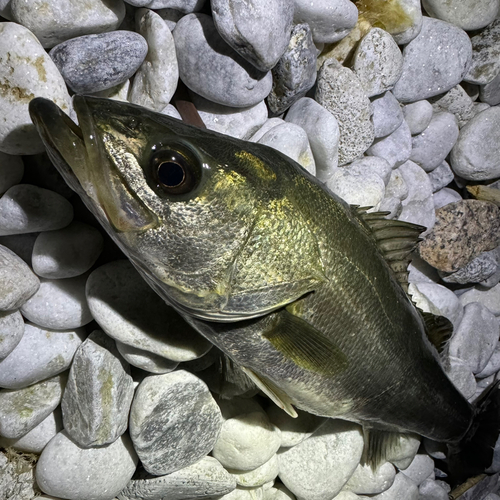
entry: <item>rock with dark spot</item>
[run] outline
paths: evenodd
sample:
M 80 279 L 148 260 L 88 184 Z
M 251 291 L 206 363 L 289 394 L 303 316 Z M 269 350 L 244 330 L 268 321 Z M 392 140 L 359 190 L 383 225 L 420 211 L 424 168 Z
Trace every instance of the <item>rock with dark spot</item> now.
M 447 283 L 456 283 L 460 284 L 473 283 L 480 283 L 486 280 L 496 272 L 499 266 L 494 252 L 485 252 L 470 261 L 467 265 L 450 274 L 446 273 L 440 273 L 442 280 Z
M 129 373 L 129 365 L 120 356 L 113 340 L 100 331 L 94 331 L 76 352 L 70 372 L 67 386 L 62 401 L 62 406 L 64 427 L 69 436 L 81 447 L 98 446 L 112 443 L 126 431 L 127 427 L 129 410 L 133 396 L 133 380 Z
M 420 244 L 420 256 L 430 264 L 441 271 L 454 272 L 468 264 L 473 258 L 485 251 L 491 250 L 500 244 L 500 209 L 492 203 L 476 200 L 463 200 L 455 203 L 451 203 L 441 208 L 436 211 L 436 222 L 434 228 Z

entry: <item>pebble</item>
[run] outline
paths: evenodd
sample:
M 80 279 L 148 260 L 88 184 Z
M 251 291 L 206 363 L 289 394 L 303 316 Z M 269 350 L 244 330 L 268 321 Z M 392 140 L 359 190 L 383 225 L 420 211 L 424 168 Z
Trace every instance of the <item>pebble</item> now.
M 306 132 L 313 156 L 316 167 L 316 176 L 320 181 L 325 182 L 331 177 L 337 168 L 338 164 L 339 127 L 336 118 L 322 106 L 312 99 L 305 97 L 298 100 L 289 110 L 286 116 L 286 121 L 298 125 Z
M 188 14 L 178 21 L 173 32 L 179 68 L 180 78 L 188 88 L 209 100 L 229 107 L 246 107 L 254 105 L 261 101 L 269 94 L 272 84 L 272 77 L 271 72 L 262 72 L 240 56 L 226 43 L 218 33 L 211 17 L 205 14 Z
M 116 30 L 125 17 L 125 6 L 122 0 L 111 0 L 107 1 L 97 0 L 90 0 L 83 4 L 77 0 L 60 0 L 47 2 L 42 0 L 11 0 L 12 20 L 28 28 L 38 39 L 44 48 L 49 48 L 71 38 L 94 33 L 99 33 Z
M 447 491 L 442 487 L 440 486 L 438 482 L 431 479 L 425 479 L 419 487 L 419 500 L 449 500 L 449 496 Z M 483 500 L 491 500 L 486 498 Z
M 466 363 L 458 358 L 447 356 L 443 362 L 443 367 L 448 377 L 465 398 L 469 399 L 475 396 L 477 389 L 477 384 L 472 372 Z
M 53 331 L 40 328 L 35 325 L 26 324 L 22 338 L 13 351 L 4 359 L 0 363 L 0 387 L 8 389 L 21 389 L 38 382 L 54 376 L 68 369 L 73 359 L 74 354 L 86 335 L 84 330 L 62 331 Z
M 129 430 L 136 451 L 146 471 L 155 475 L 167 474 L 194 464 L 212 450 L 221 431 L 222 419 L 219 408 L 210 393 L 205 383 L 194 375 L 184 370 L 180 370 L 171 373 L 146 377 L 138 386 L 131 408 Z
M 290 491 L 300 499 L 315 500 L 322 500 L 335 497 L 354 472 L 360 461 L 364 444 L 361 428 L 356 424 L 342 420 L 330 419 L 310 437 L 298 445 L 288 449 L 279 454 L 280 468 L 280 479 Z
M 489 377 L 495 374 L 500 370 L 500 343 L 497 342 L 494 350 L 488 362 L 481 372 L 475 374 L 476 378 L 481 379 Z
M 159 112 L 168 105 L 177 87 L 179 75 L 174 39 L 170 30 L 163 19 L 154 11 L 146 9 L 139 9 L 136 13 L 137 32 L 146 40 L 148 48 L 147 55 L 135 75 L 129 94 L 129 101 Z
M 481 101 L 490 105 L 493 106 L 500 104 L 500 72 L 490 83 L 480 86 L 479 95 Z
M 182 13 L 187 14 L 201 10 L 205 4 L 205 0 L 152 0 L 146 5 L 150 9 L 171 9 L 176 10 Z
M 343 491 L 349 491 L 358 494 L 378 494 L 383 492 L 390 488 L 395 480 L 396 470 L 394 466 L 388 462 L 384 462 L 375 469 L 377 470 L 373 470 L 370 465 L 363 464 L 359 464 L 351 477 L 343 487 Z
M 403 108 L 403 112 L 404 118 L 410 129 L 411 135 L 416 135 L 422 133 L 430 123 L 433 113 L 433 108 L 429 101 L 425 100 L 421 100 L 407 104 Z
M 127 345 L 159 355 L 175 362 L 188 361 L 202 356 L 211 348 L 211 344 L 195 331 L 147 285 L 128 260 L 120 260 L 108 263 L 94 270 L 88 278 L 86 291 L 89 307 L 94 318 L 109 336 Z
M 500 153 L 500 107 L 491 107 L 474 116 L 460 131 L 458 138 L 451 152 L 450 158 L 453 171 L 462 178 L 475 181 L 482 180 L 494 179 L 500 176 L 500 165 L 497 160 Z
M 401 76 L 403 65 L 403 57 L 401 51 L 391 35 L 382 29 L 378 28 L 372 28 L 363 38 L 359 43 L 353 56 L 352 68 L 358 77 L 368 97 L 379 95 L 387 91 L 392 89 Z
M 217 441 L 212 451 L 212 455 L 219 460 L 224 467 L 244 471 L 251 471 L 261 466 L 271 459 L 281 445 L 281 434 L 279 428 L 270 422 L 264 410 L 246 412 L 238 414 L 225 420 Z
M 294 24 L 306 23 L 311 27 L 313 38 L 315 43 L 333 43 L 347 36 L 356 23 L 358 18 L 358 11 L 355 5 L 351 2 L 347 0 L 340 0 L 311 2 L 304 0 L 294 0 Z
M 15 439 L 19 438 L 23 436 L 33 429 L 52 413 L 60 403 L 66 380 L 66 374 L 61 374 L 56 376 L 22 389 L 16 390 L 12 390 L 4 389 L 0 390 L 0 435 L 6 438 Z
M 409 189 L 399 169 L 395 169 L 390 171 L 389 181 L 386 186 L 386 196 L 394 197 L 400 200 L 400 201 L 406 199 L 409 193 Z M 376 158 L 375 156 L 371 158 Z
M 431 182 L 432 188 L 434 194 L 438 191 L 444 188 L 453 181 L 454 177 L 453 171 L 447 162 L 443 161 L 440 165 L 427 174 Z
M 88 271 L 93 265 L 101 253 L 103 246 L 103 238 L 99 230 L 87 224 L 77 221 L 73 221 L 63 229 L 43 232 L 37 238 L 34 245 L 32 259 L 33 270 L 38 276 L 49 279 L 56 279 L 76 277 Z
M 25 318 L 40 326 L 48 329 L 63 330 L 69 330 L 81 327 L 92 321 L 93 318 L 85 297 L 85 286 L 88 275 L 83 275 L 73 278 L 53 280 L 40 279 L 40 287 L 36 293 L 27 301 L 21 306 L 21 312 Z
M 372 113 L 371 104 L 363 89 L 362 84 L 353 71 L 343 66 L 334 59 L 327 59 L 319 70 L 315 97 L 316 101 L 334 115 L 338 122 L 340 132 L 339 145 L 339 165 L 344 165 L 361 156 L 373 142 L 374 136 L 373 124 L 370 118 Z
M 177 22 L 184 16 L 184 13 L 179 10 L 172 8 L 164 8 L 162 9 L 156 9 L 156 13 L 160 15 L 171 31 L 173 31 Z M 200 1 L 204 3 L 204 0 Z M 188 5 L 185 2 L 184 5 Z
M 431 457 L 425 454 L 417 454 L 412 462 L 402 473 L 406 476 L 410 478 L 417 486 L 419 486 L 434 473 L 434 462 Z
M 168 373 L 172 371 L 177 367 L 179 363 L 167 359 L 158 355 L 131 346 L 117 341 L 115 341 L 118 350 L 121 356 L 130 364 L 150 373 L 159 374 Z
M 500 284 L 498 284 L 489 289 L 474 288 L 460 295 L 459 300 L 465 306 L 470 303 L 477 302 L 481 304 L 491 311 L 496 316 L 500 316 Z
M 402 124 L 403 118 L 403 111 L 399 103 L 390 91 L 388 91 L 383 94 L 372 99 L 372 107 L 373 111 L 372 120 L 374 127 L 374 134 L 375 138 L 381 138 L 387 136 L 393 132 Z
M 326 422 L 325 418 L 314 415 L 301 410 L 296 409 L 298 416 L 293 418 L 275 405 L 271 405 L 266 411 L 270 421 L 280 429 L 281 433 L 281 448 L 289 448 L 297 445 L 306 439 L 315 432 L 317 428 Z
M 393 169 L 405 163 L 409 159 L 412 152 L 412 137 L 408 126 L 405 120 L 403 120 L 398 128 L 388 136 L 378 139 L 367 149 L 366 154 L 370 156 L 376 156 L 385 159 L 390 164 Z
M 168 104 L 166 107 L 161 110 L 161 113 L 172 117 L 181 120 L 183 119 L 177 110 L 172 104 Z
M 317 59 L 316 48 L 313 41 L 310 27 L 306 24 L 298 24 L 293 27 L 287 48 L 277 63 L 272 69 L 273 82 L 271 91 L 267 98 L 267 103 L 272 114 L 278 115 L 284 112 L 294 103 L 304 96 L 313 86 L 316 80 L 316 63 Z
M 454 114 L 458 122 L 459 128 L 462 128 L 476 113 L 474 103 L 470 97 L 461 85 L 457 85 L 444 94 L 433 97 L 429 99 L 435 112 L 447 111 Z
M 24 172 L 24 165 L 21 157 L 7 154 L 0 152 L 0 195 L 7 191 L 11 187 L 21 182 Z
M 39 280 L 24 261 L 8 248 L 4 246 L 0 245 L 0 311 L 11 311 L 19 308 L 39 290 L 40 284 Z
M 436 211 L 436 224 L 433 230 L 419 245 L 420 256 L 430 264 L 441 271 L 453 272 L 463 267 L 475 257 L 485 251 L 491 250 L 500 244 L 500 210 L 494 204 L 477 200 L 463 200 L 448 204 Z
M 133 382 L 128 363 L 122 359 L 113 340 L 100 331 L 96 330 L 85 340 L 76 353 L 69 374 L 67 385 L 61 403 L 65 430 L 71 439 L 78 445 L 83 447 L 98 446 L 112 443 L 126 431 L 128 423 L 128 415 L 134 392 Z
M 494 252 L 483 252 L 483 253 L 471 260 L 467 265 L 451 274 L 441 273 L 441 278 L 444 282 L 449 283 L 467 284 L 468 283 L 480 283 L 490 278 L 493 274 L 497 272 L 499 266 L 497 260 L 494 255 L 491 254 Z
M 417 453 L 420 446 L 420 441 L 421 439 L 419 435 L 408 433 L 397 434 L 397 441 L 393 446 L 385 458 L 400 470 L 404 470 L 410 465 Z
M 488 84 L 497 77 L 500 72 L 500 40 L 499 36 L 500 32 L 500 19 L 497 19 L 478 34 L 471 38 L 472 48 L 472 61 L 467 73 L 464 77 L 465 81 L 473 84 L 482 85 Z
M 56 67 L 35 36 L 27 29 L 17 23 L 0 23 L 0 81 L 2 81 L 2 91 L 0 95 L 0 113 L 3 117 L 7 117 L 0 122 L 0 152 L 12 155 L 28 155 L 40 153 L 45 150 L 39 135 L 30 118 L 28 110 L 28 102 L 35 97 L 44 97 L 52 100 L 66 112 L 70 109 L 71 100 L 66 88 L 64 81 Z M 34 14 L 38 16 L 38 9 Z
M 268 131 L 277 126 L 286 122 L 282 119 L 277 117 L 268 118 L 260 128 L 253 134 L 249 140 L 251 142 L 258 142 Z
M 462 198 L 459 193 L 458 193 L 453 189 L 445 187 L 438 191 L 434 193 L 433 199 L 434 203 L 434 206 L 436 210 L 448 204 L 457 202 L 462 200 Z
M 244 472 L 241 472 L 234 469 L 228 469 L 235 479 L 237 484 L 240 486 L 248 488 L 256 488 L 272 481 L 278 476 L 279 470 L 279 462 L 278 455 L 274 454 L 269 460 L 260 466 L 253 470 Z
M 402 210 L 398 220 L 410 222 L 424 226 L 430 231 L 435 222 L 435 213 L 432 194 L 432 187 L 429 178 L 423 169 L 410 160 L 409 160 L 398 168 L 409 190 L 408 195 L 402 202 Z
M 412 141 L 412 147 L 410 159 L 421 167 L 427 172 L 430 172 L 439 166 L 445 159 L 453 147 L 459 135 L 459 130 L 456 118 L 452 113 L 443 112 L 434 113 L 428 127 L 420 134 L 413 136 Z
M 24 322 L 21 313 L 17 310 L 12 311 L 0 311 L 0 361 L 7 357 L 15 348 L 19 344 L 24 334 Z
M 419 500 L 419 493 L 417 485 L 409 478 L 402 473 L 396 474 L 394 482 L 391 487 L 382 493 L 369 497 L 374 500 Z
M 208 456 L 189 466 L 164 476 L 132 479 L 123 491 L 118 494 L 118 500 L 156 500 L 162 498 L 168 498 L 168 500 L 178 500 L 208 498 L 228 494 L 236 488 L 236 482 L 233 476 L 227 472 L 215 458 Z
M 402 103 L 413 102 L 437 95 L 449 90 L 462 80 L 470 63 L 472 52 L 470 39 L 464 31 L 448 23 L 424 16 L 422 28 L 418 36 L 405 46 L 403 53 L 403 67 L 402 76 L 395 85 L 392 91 L 395 97 Z
M 148 45 L 145 39 L 140 34 L 129 31 L 114 31 L 109 33 L 93 34 L 70 39 L 57 45 L 51 49 L 50 56 L 59 70 L 67 85 L 76 93 L 81 94 L 100 91 L 111 88 L 128 80 L 142 64 L 148 52 Z
M 35 241 L 38 236 L 38 231 L 33 233 L 17 234 L 16 235 L 0 236 L 0 244 L 8 248 L 18 255 L 25 262 L 31 267 L 32 253 Z
M 266 121 L 268 117 L 268 111 L 264 100 L 252 106 L 245 108 L 236 108 L 214 103 L 198 95 L 191 92 L 191 98 L 199 114 L 207 128 L 217 132 L 244 140 L 248 140 Z
M 61 229 L 70 223 L 73 217 L 73 208 L 70 202 L 60 195 L 52 191 L 28 184 L 19 184 L 8 189 L 0 199 L 0 236 Z
M 275 0 L 270 2 L 265 0 L 252 0 L 234 3 L 229 0 L 212 0 L 211 5 L 213 20 L 219 34 L 237 53 L 261 71 L 266 72 L 274 67 L 285 51 L 289 43 L 292 27 L 294 9 L 292 3 L 285 0 Z
M 293 123 L 286 122 L 273 128 L 264 134 L 258 141 L 260 144 L 264 144 L 284 154 L 301 165 L 306 170 L 314 176 L 316 173 L 316 167 L 312 151 L 309 143 L 307 134 L 303 128 Z
M 41 453 L 49 441 L 59 432 L 63 429 L 61 412 L 59 406 L 41 422 L 39 424 L 26 434 L 16 439 L 11 439 L 0 437 L 0 447 L 6 448 L 10 447 L 17 450 L 27 453 L 41 454 Z
M 295 497 L 282 483 L 276 482 L 273 486 L 266 491 L 264 496 L 264 500 L 295 500 Z
M 45 447 L 37 463 L 36 472 L 36 480 L 42 492 L 55 497 L 76 500 L 111 500 L 127 485 L 135 472 L 138 461 L 130 440 L 127 435 L 123 435 L 113 443 L 106 446 L 89 448 L 80 447 L 69 438 L 65 430 L 57 434 Z

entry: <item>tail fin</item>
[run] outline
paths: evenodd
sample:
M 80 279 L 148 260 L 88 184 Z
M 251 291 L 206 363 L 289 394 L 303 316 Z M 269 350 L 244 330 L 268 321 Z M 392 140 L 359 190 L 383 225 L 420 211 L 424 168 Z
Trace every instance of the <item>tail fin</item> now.
M 465 481 L 469 478 L 483 473 L 492 465 L 494 448 L 500 433 L 500 392 L 499 387 L 500 381 L 498 381 L 480 395 L 476 403 L 476 411 L 474 419 L 468 431 L 459 443 L 449 445 L 448 466 L 451 485 L 455 486 Z

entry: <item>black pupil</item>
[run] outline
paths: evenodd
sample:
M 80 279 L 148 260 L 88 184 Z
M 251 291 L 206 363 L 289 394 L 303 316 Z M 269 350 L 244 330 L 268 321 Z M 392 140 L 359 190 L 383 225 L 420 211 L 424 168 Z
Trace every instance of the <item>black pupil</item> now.
M 185 174 L 184 169 L 180 164 L 174 161 L 164 161 L 159 165 L 158 170 L 158 179 L 164 186 L 169 187 L 175 187 L 179 186 L 183 182 L 185 178 Z

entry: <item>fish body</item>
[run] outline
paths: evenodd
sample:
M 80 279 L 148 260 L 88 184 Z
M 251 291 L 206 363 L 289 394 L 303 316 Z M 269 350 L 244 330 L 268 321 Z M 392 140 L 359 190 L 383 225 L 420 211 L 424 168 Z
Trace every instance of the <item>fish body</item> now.
M 438 441 L 459 442 L 470 428 L 476 411 L 445 376 L 436 350 L 426 338 L 426 323 L 404 291 L 404 258 L 397 253 L 420 229 L 406 223 L 391 222 L 348 205 L 289 158 L 265 146 L 245 142 L 189 126 L 177 120 L 130 104 L 94 98 L 76 97 L 75 106 L 79 120 L 78 128 L 50 101 L 36 99 L 29 110 L 55 165 L 151 286 L 193 326 L 237 364 L 274 400 L 292 412 L 294 406 L 319 415 L 360 422 L 367 429 L 400 432 L 414 432 Z

